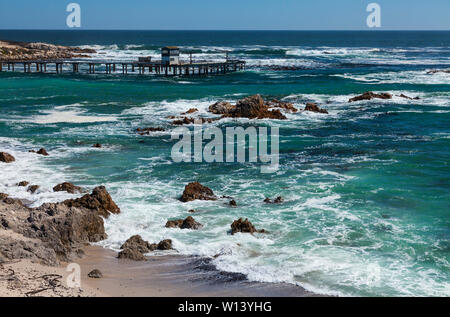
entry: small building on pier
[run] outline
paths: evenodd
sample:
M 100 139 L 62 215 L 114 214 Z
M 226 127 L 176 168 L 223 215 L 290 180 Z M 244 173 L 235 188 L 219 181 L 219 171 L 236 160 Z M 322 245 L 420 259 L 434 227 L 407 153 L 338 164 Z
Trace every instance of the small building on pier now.
M 180 63 L 180 50 L 178 47 L 174 46 L 166 46 L 168 47 L 163 47 L 161 50 L 162 59 L 162 64 L 165 65 L 179 65 Z

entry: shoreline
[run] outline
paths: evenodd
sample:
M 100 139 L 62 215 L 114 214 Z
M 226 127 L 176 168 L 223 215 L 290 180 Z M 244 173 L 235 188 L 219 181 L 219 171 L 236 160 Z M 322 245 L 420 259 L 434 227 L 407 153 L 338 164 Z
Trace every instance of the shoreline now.
M 189 297 L 313 297 L 322 296 L 307 291 L 299 286 L 289 284 L 253 282 L 249 281 L 241 274 L 222 272 L 205 263 L 203 258 L 178 255 L 170 255 L 147 257 L 147 261 L 137 262 L 129 260 L 117 259 L 116 252 L 97 246 L 88 246 L 83 249 L 87 255 L 77 262 L 81 265 L 82 287 L 87 285 L 87 289 L 95 291 L 97 296 L 102 297 L 184 297 L 189 293 Z M 103 274 L 103 278 L 99 279 L 88 278 L 87 274 L 94 269 L 99 269 Z

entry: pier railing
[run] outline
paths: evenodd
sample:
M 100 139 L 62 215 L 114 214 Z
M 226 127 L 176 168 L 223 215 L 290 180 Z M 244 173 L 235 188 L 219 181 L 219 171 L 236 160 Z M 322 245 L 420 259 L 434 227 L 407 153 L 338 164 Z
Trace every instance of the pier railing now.
M 111 74 L 121 74 L 125 75 L 129 74 L 150 75 L 177 76 L 208 75 L 217 75 L 240 71 L 245 69 L 246 62 L 241 60 L 229 60 L 222 62 L 216 62 L 200 61 L 189 63 L 182 62 L 174 65 L 164 64 L 160 61 L 146 62 L 133 61 L 91 60 L 6 60 L 0 62 L 0 71 L 22 71 L 25 73 L 54 73 L 58 74 L 65 73 L 81 73 L 94 74 L 98 73 Z

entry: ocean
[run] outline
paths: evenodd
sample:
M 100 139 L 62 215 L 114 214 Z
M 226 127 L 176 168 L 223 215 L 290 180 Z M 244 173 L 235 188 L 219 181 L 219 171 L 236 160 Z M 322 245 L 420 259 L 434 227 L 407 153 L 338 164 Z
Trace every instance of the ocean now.
M 177 254 L 213 257 L 222 254 L 211 262 L 221 271 L 244 273 L 251 281 L 292 283 L 321 294 L 344 296 L 450 296 L 450 73 L 427 74 L 429 70 L 450 68 L 450 32 L 372 32 L 166 31 L 0 31 L 0 39 L 51 43 L 97 49 L 96 59 L 133 60 L 140 56 L 159 57 L 161 46 L 178 45 L 198 60 L 224 60 L 226 50 L 231 57 L 247 61 L 246 71 L 219 76 L 199 77 L 146 77 L 97 74 L 93 75 L 0 73 L 0 150 L 13 154 L 18 162 L 1 166 L 0 191 L 25 200 L 32 206 L 75 197 L 67 193 L 53 193 L 52 187 L 66 180 L 90 189 L 104 184 L 123 212 L 105 221 L 109 238 L 99 245 L 115 250 L 132 235 L 139 234 L 150 243 L 172 238 Z M 222 128 L 233 125 L 279 127 L 280 169 L 274 174 L 262 174 L 258 163 L 175 163 L 171 157 L 170 116 L 175 116 L 191 108 L 198 108 L 201 116 L 209 116 L 208 106 L 220 100 L 233 102 L 253 94 L 289 101 L 302 110 L 307 102 L 315 102 L 329 111 L 328 115 L 306 112 L 287 114 L 288 120 L 227 120 L 210 124 Z M 233 196 L 239 208 L 230 208 L 225 200 L 182 203 L 178 200 L 186 184 L 198 180 L 219 195 Z M 205 227 L 197 231 L 164 228 L 167 219 L 187 218 L 191 209 L 199 211 L 192 216 Z M 247 218 L 258 228 L 265 228 L 269 234 L 229 234 L 230 224 L 239 217 Z M 348 99 L 366 91 L 390 92 L 394 99 L 348 103 Z M 139 127 L 162 127 L 169 130 L 142 137 L 134 131 Z M 24 180 L 42 186 L 35 195 L 14 184 Z M 45 158 L 27 151 L 45 147 L 51 156 Z M 264 198 L 284 197 L 283 204 L 264 204 Z M 400 94 L 421 98 L 417 100 L 401 99 Z M 94 143 L 102 143 L 103 149 L 91 148 Z

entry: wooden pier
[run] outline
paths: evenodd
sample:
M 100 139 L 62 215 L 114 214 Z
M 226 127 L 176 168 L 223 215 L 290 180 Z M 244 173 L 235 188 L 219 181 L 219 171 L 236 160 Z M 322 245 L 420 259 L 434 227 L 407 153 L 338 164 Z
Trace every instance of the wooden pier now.
M 222 62 L 192 62 L 185 63 L 181 62 L 175 65 L 163 64 L 162 61 L 147 62 L 131 61 L 133 62 L 119 61 L 111 61 L 107 60 L 103 61 L 93 60 L 30 60 L 22 61 L 13 60 L 9 61 L 0 61 L 0 71 L 32 73 L 51 73 L 55 74 L 70 73 L 76 74 L 80 73 L 91 74 L 120 74 L 125 75 L 129 74 L 144 75 L 179 76 L 201 76 L 225 74 L 245 70 L 246 62 L 241 60 L 229 60 Z

